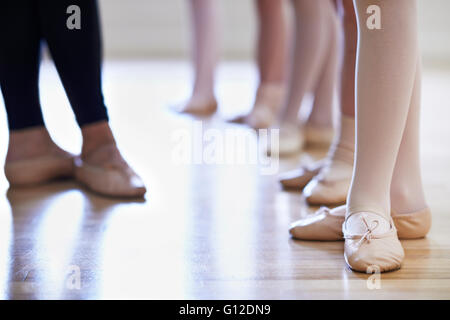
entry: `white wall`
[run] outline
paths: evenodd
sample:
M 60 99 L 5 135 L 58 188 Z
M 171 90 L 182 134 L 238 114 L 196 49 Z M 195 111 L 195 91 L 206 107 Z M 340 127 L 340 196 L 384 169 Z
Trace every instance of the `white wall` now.
M 187 57 L 189 50 L 190 25 L 189 21 L 188 0 L 100 0 L 104 30 L 105 52 L 108 57 L 118 58 L 123 57 L 146 57 L 150 58 L 173 57 Z M 222 53 L 225 58 L 243 58 L 247 59 L 252 57 L 256 24 L 253 0 L 211 0 L 219 1 L 220 9 L 221 43 Z M 450 0 L 419 0 L 420 37 L 425 60 L 435 62 L 450 64 Z M 314 1 L 325 1 L 323 0 L 310 0 Z

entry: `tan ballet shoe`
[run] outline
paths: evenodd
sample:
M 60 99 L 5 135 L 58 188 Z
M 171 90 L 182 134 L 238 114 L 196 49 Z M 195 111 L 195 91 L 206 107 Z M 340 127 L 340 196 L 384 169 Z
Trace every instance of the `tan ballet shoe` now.
M 314 126 L 308 123 L 306 123 L 303 128 L 305 138 L 305 142 L 306 146 L 320 147 L 327 148 L 330 146 L 333 141 L 335 134 L 334 128 L 330 127 L 322 127 Z
M 91 190 L 97 193 L 105 196 L 131 198 L 139 198 L 144 196 L 146 192 L 145 186 L 141 178 L 121 159 L 112 159 L 112 161 L 102 166 L 89 164 L 79 157 L 75 159 L 75 179 Z M 115 146 L 108 146 L 111 148 L 115 148 Z
M 429 208 L 425 208 L 425 209 L 415 212 L 403 214 L 398 214 L 393 211 L 391 213 L 393 219 L 396 227 L 399 239 L 417 239 L 424 238 L 428 233 L 431 227 L 431 211 Z
M 330 181 L 313 178 L 305 187 L 303 190 L 303 194 L 305 198 L 310 205 L 332 205 L 341 204 L 346 202 L 347 195 L 350 184 L 347 180 L 343 179 L 342 180 Z
M 297 221 L 291 224 L 289 231 L 292 237 L 296 239 L 305 240 L 332 241 L 343 240 L 342 227 L 344 220 L 345 210 L 343 215 L 341 214 L 340 209 L 329 209 L 325 207 L 322 207 L 313 214 Z
M 346 206 L 343 205 L 332 209 L 326 207 L 322 207 L 309 217 L 299 220 L 291 224 L 289 231 L 294 238 L 302 240 L 318 240 L 339 241 L 343 240 L 342 226 L 345 220 Z M 398 238 L 403 240 L 410 239 L 417 239 L 425 237 L 431 226 L 431 212 L 429 208 L 425 208 L 416 212 L 405 214 L 397 214 L 392 211 L 391 215 L 397 230 Z M 316 215 L 319 217 L 312 219 Z
M 255 129 L 264 129 L 268 128 L 273 124 L 280 109 L 285 93 L 285 86 L 278 83 L 268 83 L 260 85 L 256 94 L 254 105 L 251 111 L 248 115 L 238 117 L 230 120 L 230 122 L 239 123 L 245 123 Z
M 302 149 L 304 145 L 304 138 L 303 134 L 301 130 L 297 125 L 289 123 L 285 123 L 280 126 L 279 133 L 279 140 L 277 145 L 271 145 L 270 142 L 272 141 L 268 141 L 267 155 L 272 156 L 277 154 L 282 157 L 287 156 L 291 156 L 299 153 Z
M 52 155 L 44 156 L 33 159 L 8 162 L 5 164 L 4 169 L 5 175 L 11 186 L 29 186 L 36 185 L 52 181 L 53 180 L 73 177 L 74 165 L 74 156 L 67 153 L 67 156 L 57 155 Z
M 348 191 L 350 187 L 352 175 L 352 165 L 335 159 L 334 162 L 329 162 L 323 166 L 319 174 L 314 177 L 305 187 L 303 190 L 303 194 L 309 204 L 314 205 L 331 205 L 342 204 L 346 202 Z
M 342 226 L 342 231 L 345 239 L 344 250 L 344 254 L 345 260 L 350 268 L 355 271 L 368 273 L 379 272 L 386 272 L 396 270 L 400 268 L 404 257 L 404 250 L 398 238 L 396 229 L 392 217 L 388 220 L 380 214 L 369 212 L 355 212 L 347 216 Z M 350 232 L 347 225 L 349 218 L 355 215 L 360 215 L 353 219 L 360 219 L 365 231 L 362 234 Z M 386 220 L 390 227 L 385 231 L 377 232 L 377 228 L 380 228 L 382 219 Z
M 319 162 L 309 166 L 303 166 L 297 169 L 284 173 L 279 176 L 279 180 L 281 184 L 284 189 L 295 189 L 300 190 L 304 188 L 309 182 L 312 178 L 318 174 L 323 165 L 321 162 Z

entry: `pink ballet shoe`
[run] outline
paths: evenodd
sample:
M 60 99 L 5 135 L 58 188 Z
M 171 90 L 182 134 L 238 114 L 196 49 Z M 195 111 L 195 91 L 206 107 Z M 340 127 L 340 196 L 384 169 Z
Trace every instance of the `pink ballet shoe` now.
M 332 241 L 343 240 L 342 225 L 344 220 L 345 210 L 343 215 L 340 213 L 341 209 L 329 209 L 325 207 L 322 207 L 313 214 L 309 216 L 292 223 L 289 229 L 291 236 L 296 239 L 305 240 Z
M 346 202 L 347 195 L 350 185 L 351 179 L 341 178 L 343 179 L 330 180 L 326 180 L 316 176 L 305 186 L 303 190 L 303 194 L 307 202 L 311 205 L 333 205 L 342 204 Z
M 414 212 L 403 214 L 398 214 L 391 210 L 391 214 L 394 221 L 399 239 L 417 239 L 424 238 L 428 233 L 431 227 L 431 210 L 428 208 L 427 208 Z
M 398 238 L 396 229 L 391 217 L 389 220 L 380 214 L 369 212 L 355 212 L 347 216 L 342 226 L 342 230 L 345 241 L 344 248 L 344 256 L 348 266 L 355 271 L 368 273 L 379 272 L 386 272 L 396 270 L 400 268 L 404 257 L 404 250 Z M 360 220 L 361 225 L 363 232 L 353 232 L 349 230 L 347 225 L 350 217 Z M 383 221 L 381 219 L 387 220 L 389 226 L 385 231 L 382 225 Z
M 318 147 L 323 148 L 328 148 L 333 141 L 335 134 L 334 128 L 330 127 L 320 127 L 316 126 L 306 123 L 303 127 L 304 134 L 305 138 L 305 142 L 306 146 Z
M 304 188 L 313 178 L 313 177 L 317 175 L 321 169 L 323 165 L 321 162 L 314 164 L 310 166 L 303 166 L 297 169 L 284 173 L 279 176 L 279 181 L 284 189 L 295 189 L 300 190 Z
M 345 220 L 346 206 L 345 205 L 330 209 L 323 206 L 313 214 L 303 219 L 301 219 L 291 224 L 289 231 L 294 238 L 302 240 L 318 240 L 339 241 L 344 240 L 342 230 L 342 226 Z M 429 208 L 406 214 L 397 214 L 393 212 L 391 214 L 394 224 L 397 230 L 398 238 L 403 240 L 410 239 L 417 239 L 424 238 L 430 229 L 431 225 L 431 212 Z
M 240 116 L 230 120 L 230 122 L 239 123 L 244 123 L 255 129 L 264 129 L 268 128 L 273 124 L 280 109 L 285 92 L 285 86 L 277 83 L 273 84 L 262 84 L 257 91 L 253 108 L 249 114 L 244 116 Z
M 74 165 L 74 156 L 68 153 L 65 155 L 49 155 L 27 160 L 22 160 L 7 162 L 4 167 L 5 175 L 11 186 L 31 186 L 46 183 L 54 180 L 73 177 Z
M 79 157 L 75 159 L 75 176 L 76 180 L 91 190 L 102 195 L 111 197 L 140 198 L 144 196 L 146 192 L 145 186 L 142 180 L 128 165 L 124 160 L 118 157 L 114 157 L 107 163 L 103 165 L 93 165 L 85 161 L 84 161 Z M 116 148 L 114 145 L 102 147 L 102 151 L 106 148 L 111 148 L 111 150 Z M 113 150 L 111 154 L 115 154 L 115 150 Z

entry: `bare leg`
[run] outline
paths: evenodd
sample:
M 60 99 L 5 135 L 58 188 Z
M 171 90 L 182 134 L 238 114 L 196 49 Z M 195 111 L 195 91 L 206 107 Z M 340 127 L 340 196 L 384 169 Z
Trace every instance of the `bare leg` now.
M 217 103 L 214 93 L 214 75 L 217 62 L 217 30 L 216 26 L 217 16 L 217 1 L 213 0 L 189 0 L 191 9 L 191 13 L 193 25 L 193 61 L 195 73 L 195 78 L 191 98 L 181 111 L 185 112 L 200 113 L 210 113 L 215 111 L 217 107 Z
M 331 113 L 336 75 L 338 46 L 335 38 L 337 25 L 333 3 L 329 0 L 324 1 L 292 0 L 295 11 L 296 23 L 295 46 L 293 57 L 293 63 L 287 96 L 282 108 L 277 126 L 280 128 L 280 143 L 279 147 L 280 155 L 296 153 L 301 149 L 305 140 L 302 134 L 301 125 L 298 120 L 299 111 L 305 95 L 309 92 L 315 94 L 315 109 L 311 115 L 306 128 L 310 133 L 306 132 L 306 138 L 312 142 L 329 145 L 333 135 L 333 131 L 331 127 L 332 119 Z M 318 130 L 308 129 L 310 127 Z M 328 129 L 324 132 L 323 128 Z
M 339 68 L 339 52 L 340 47 L 339 43 L 340 31 L 340 23 L 334 7 L 331 4 L 326 6 L 325 5 L 327 18 L 327 36 L 326 41 L 328 46 L 326 50 L 326 60 L 324 61 L 318 82 L 314 90 L 314 102 L 313 107 L 308 119 L 308 123 L 316 127 L 323 128 L 329 128 L 333 125 L 332 120 L 334 100 L 337 87 L 337 80 Z
M 293 56 L 293 64 L 290 79 L 290 86 L 286 101 L 283 108 L 281 116 L 281 122 L 284 123 L 288 122 L 297 123 L 299 109 L 303 99 L 308 91 L 312 91 L 317 87 L 324 65 L 327 60 L 327 54 L 326 50 L 330 32 L 331 31 L 328 19 L 327 7 L 332 4 L 328 1 L 292 0 L 295 11 L 296 26 L 295 41 L 295 48 Z
M 248 115 L 238 117 L 231 120 L 232 122 L 245 123 L 254 128 L 266 128 L 272 125 L 281 108 L 281 104 L 285 94 L 287 47 L 287 23 L 286 23 L 283 10 L 284 0 L 256 0 L 256 4 L 259 22 L 259 32 L 257 48 L 257 63 L 259 71 L 260 81 L 255 97 L 254 105 L 251 111 Z
M 259 25 L 258 48 L 257 59 L 260 76 L 260 85 L 270 83 L 283 84 L 285 81 L 287 50 L 287 25 L 284 17 L 283 6 L 284 0 L 256 0 L 257 11 L 259 20 Z

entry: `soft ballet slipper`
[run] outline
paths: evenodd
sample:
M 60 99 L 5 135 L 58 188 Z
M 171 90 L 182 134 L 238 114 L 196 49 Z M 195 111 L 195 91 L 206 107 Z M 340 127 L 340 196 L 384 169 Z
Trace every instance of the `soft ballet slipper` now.
M 6 163 L 4 169 L 5 175 L 11 186 L 27 186 L 36 185 L 52 181 L 53 180 L 73 177 L 74 163 L 74 156 L 68 153 L 65 155 L 49 155 L 36 158 L 35 159 L 14 161 Z
M 304 188 L 312 179 L 312 178 L 318 174 L 323 165 L 321 162 L 312 165 L 308 165 L 302 166 L 300 168 L 283 173 L 279 177 L 279 181 L 284 189 L 295 189 L 300 190 Z
M 319 174 L 314 177 L 305 187 L 303 191 L 303 194 L 309 204 L 314 205 L 326 205 L 341 204 L 345 203 L 350 185 L 352 174 L 352 166 L 342 162 L 335 161 L 332 165 L 325 165 L 322 169 Z
M 335 136 L 335 132 L 334 128 L 330 127 L 322 127 L 316 126 L 306 123 L 303 129 L 305 137 L 305 143 L 307 146 L 320 147 L 324 148 L 330 146 Z
M 331 209 L 322 207 L 313 214 L 297 221 L 291 224 L 289 231 L 294 238 L 304 240 L 322 240 L 337 241 L 344 240 L 342 230 L 342 226 L 345 220 L 346 206 L 344 205 Z M 425 237 L 429 230 L 431 225 L 431 213 L 429 207 L 425 209 L 406 214 L 397 214 L 393 211 L 391 214 L 399 239 L 417 239 Z M 312 219 L 310 219 L 315 216 L 319 216 Z
M 115 160 L 113 157 L 112 161 L 104 165 L 95 165 L 78 158 L 75 161 L 75 179 L 91 190 L 101 195 L 113 197 L 139 198 L 144 196 L 146 192 L 145 186 L 141 178 L 121 159 Z M 115 146 L 111 146 L 111 148 L 115 148 Z
M 424 238 L 427 234 L 431 227 L 431 210 L 428 208 L 427 208 L 414 212 L 402 214 L 397 214 L 392 209 L 391 213 L 397 230 L 398 236 L 401 239 L 415 239 Z
M 387 218 L 380 214 L 372 212 L 356 212 L 348 214 L 342 226 L 342 232 L 345 240 L 344 247 L 344 255 L 347 265 L 354 271 L 370 273 L 374 272 L 386 272 L 396 270 L 400 268 L 404 257 L 404 250 L 398 238 L 396 229 L 392 218 Z
M 285 86 L 277 83 L 271 84 L 263 84 L 258 88 L 255 99 L 254 105 L 251 111 L 248 115 L 238 117 L 230 120 L 230 122 L 239 123 L 245 123 L 255 129 L 262 129 L 269 128 L 273 124 L 280 109 L 285 92 Z
M 345 217 L 341 214 L 340 209 L 329 209 L 325 207 L 322 207 L 313 214 L 308 216 L 293 223 L 291 225 L 289 229 L 291 236 L 297 239 L 304 240 L 332 241 L 343 240 L 342 229 L 342 225 Z

